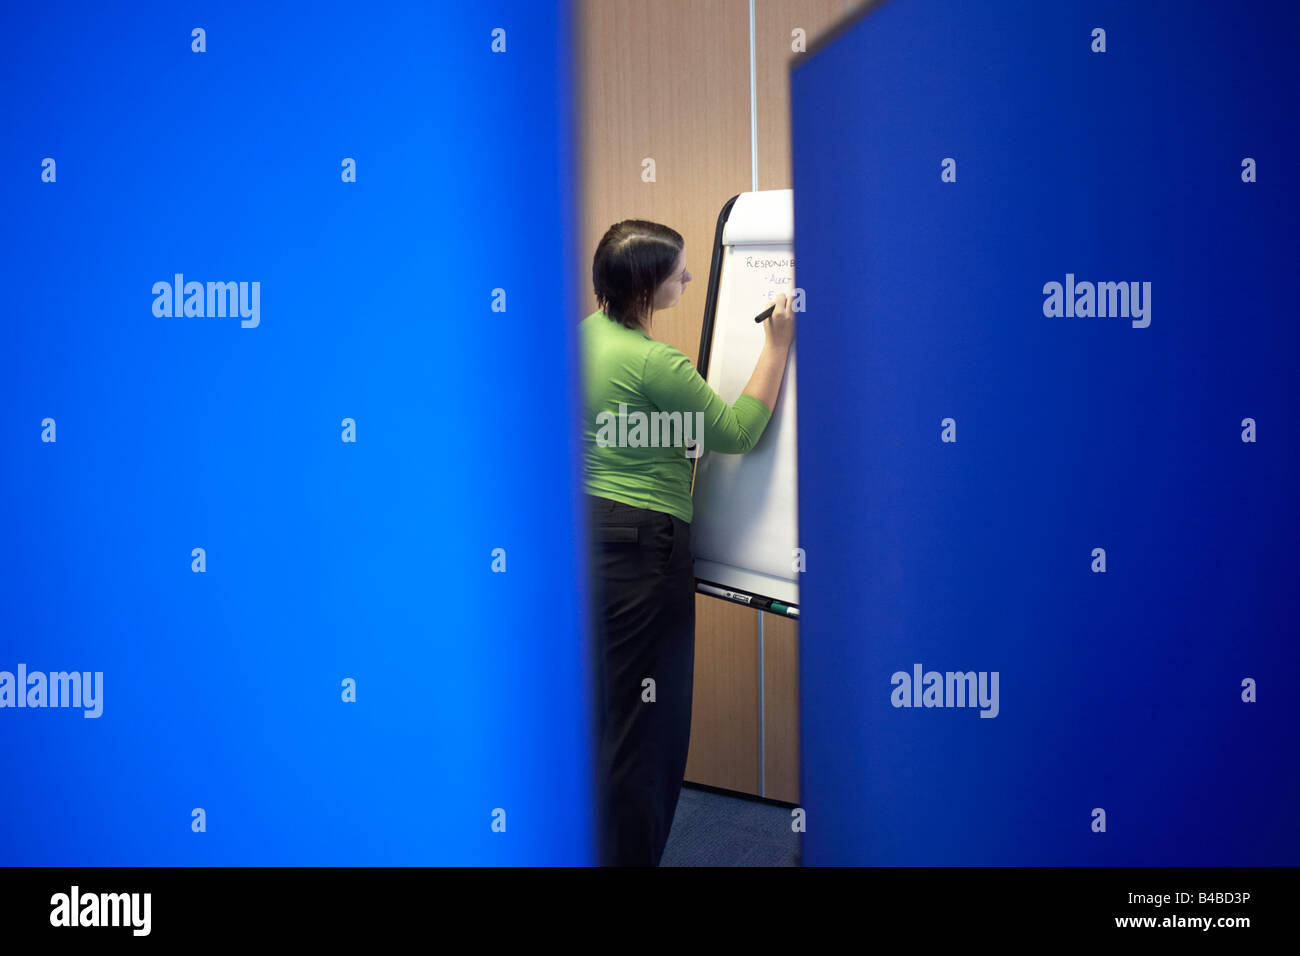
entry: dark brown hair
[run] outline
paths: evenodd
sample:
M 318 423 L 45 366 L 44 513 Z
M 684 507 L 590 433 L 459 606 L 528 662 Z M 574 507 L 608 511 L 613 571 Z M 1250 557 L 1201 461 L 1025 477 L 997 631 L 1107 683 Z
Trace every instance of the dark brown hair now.
M 592 275 L 598 307 L 612 318 L 631 328 L 636 328 L 649 321 L 652 314 L 654 295 L 659 286 L 672 275 L 679 255 L 684 247 L 684 240 L 678 232 L 666 226 L 645 220 L 632 219 L 622 221 L 610 227 L 598 244 L 593 260 Z

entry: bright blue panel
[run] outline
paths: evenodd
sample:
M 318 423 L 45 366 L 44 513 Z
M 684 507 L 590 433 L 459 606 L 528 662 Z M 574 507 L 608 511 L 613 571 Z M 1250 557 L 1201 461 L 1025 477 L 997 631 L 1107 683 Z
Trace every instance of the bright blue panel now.
M 568 6 L 504 0 L 495 3 L 255 4 L 6 5 L 2 14 L 5 133 L 0 149 L 7 324 L 0 364 L 4 528 L 0 593 L 0 670 L 103 672 L 103 712 L 93 720 L 72 709 L 0 709 L 2 861 L 6 865 L 586 863 L 593 859 L 590 688 L 578 482 L 576 296 L 571 286 L 573 172 Z M 153 286 L 179 274 L 197 282 L 259 282 L 259 319 L 155 316 Z M 206 810 L 207 833 L 191 833 L 192 809 Z M 41 182 L 43 158 L 57 160 L 57 181 Z M 206 30 L 206 53 L 191 51 L 192 28 Z M 191 571 L 193 548 L 206 549 L 206 573 Z M 357 681 L 356 703 L 340 700 L 346 677 Z M 343 159 L 356 160 L 357 182 L 342 181 Z M 56 421 L 57 442 L 41 441 L 45 418 Z M 493 29 L 505 30 L 506 52 L 492 52 Z M 505 573 L 493 572 L 493 549 L 505 549 Z M 342 441 L 345 419 L 355 420 L 356 443 Z
M 808 812 L 805 863 L 1224 865 L 1295 864 L 1300 856 L 1300 706 L 1297 702 L 1297 411 L 1294 278 L 1297 255 L 1297 7 L 1292 4 L 892 1 L 867 15 L 792 72 L 797 278 L 808 304 L 799 324 L 800 540 L 807 553 L 801 632 L 803 802 Z M 894 673 L 997 672 L 999 709 L 894 706 Z M 1045 285 L 1070 281 L 1151 283 L 1147 316 L 1045 316 Z M 1242 701 L 1244 679 L 1258 681 L 1258 702 Z M 1244 158 L 1257 163 L 1257 182 L 1243 182 Z M 1106 52 L 1093 52 L 1094 28 L 1105 29 Z M 1093 832 L 1094 808 L 1106 811 L 1106 832 Z M 942 181 L 942 162 L 955 159 L 956 181 Z M 956 441 L 943 442 L 941 421 L 952 418 Z M 1105 548 L 1105 573 L 1093 571 L 1095 548 Z M 1254 419 L 1257 441 L 1242 441 L 1245 419 Z

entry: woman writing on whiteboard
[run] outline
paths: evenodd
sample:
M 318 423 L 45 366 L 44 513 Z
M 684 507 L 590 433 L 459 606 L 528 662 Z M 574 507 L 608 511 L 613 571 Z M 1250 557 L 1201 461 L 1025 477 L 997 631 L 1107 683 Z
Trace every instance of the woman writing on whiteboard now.
M 772 317 L 764 323 L 766 341 L 745 391 L 730 406 L 706 383 L 683 352 L 651 336 L 654 311 L 674 307 L 692 277 L 686 269 L 683 238 L 669 227 L 642 220 L 626 220 L 611 227 L 598 244 L 593 263 L 593 284 L 599 310 L 582 321 L 579 334 L 584 366 L 584 480 L 593 537 L 594 630 L 598 638 L 600 727 L 598 760 L 601 860 L 604 865 L 659 865 L 683 782 L 689 743 L 693 686 L 695 591 L 690 535 L 692 471 L 701 448 L 731 454 L 752 450 L 769 422 L 779 392 L 794 332 L 793 314 L 785 295 L 778 295 Z

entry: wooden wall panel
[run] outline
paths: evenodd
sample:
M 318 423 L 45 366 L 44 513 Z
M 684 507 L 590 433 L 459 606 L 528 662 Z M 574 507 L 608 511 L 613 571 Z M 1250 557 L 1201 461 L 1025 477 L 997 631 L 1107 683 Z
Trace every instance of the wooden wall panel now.
M 583 317 L 596 309 L 590 261 L 600 237 L 615 221 L 639 217 L 667 224 L 684 236 L 688 270 L 694 275 L 676 307 L 655 314 L 652 336 L 675 346 L 694 361 L 697 357 L 716 218 L 725 200 L 751 187 L 748 3 L 744 0 L 583 0 L 577 6 L 582 52 L 579 116 L 583 168 L 581 224 L 584 259 L 580 264 Z M 642 182 L 642 160 L 648 156 L 656 160 L 656 182 Z
M 685 780 L 756 795 L 760 792 L 757 615 L 740 605 L 696 594 L 696 661 L 690 750 Z
M 798 804 L 800 800 L 798 623 L 778 615 L 766 614 L 763 622 L 764 683 L 763 743 L 764 765 L 762 797 Z
M 811 46 L 824 32 L 838 24 L 853 5 L 842 0 L 755 0 L 755 40 L 758 142 L 758 189 L 792 189 L 789 69 L 804 54 L 792 51 L 793 31 L 797 28 L 804 30 L 806 48 Z M 833 109 L 827 109 L 828 117 L 833 115 Z

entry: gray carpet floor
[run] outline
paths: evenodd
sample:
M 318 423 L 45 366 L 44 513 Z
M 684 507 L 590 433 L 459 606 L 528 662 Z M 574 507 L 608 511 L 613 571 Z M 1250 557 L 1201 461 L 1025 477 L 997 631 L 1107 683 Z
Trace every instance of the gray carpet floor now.
M 682 789 L 661 866 L 800 866 L 801 835 L 791 830 L 791 808 L 695 788 L 687 785 Z

